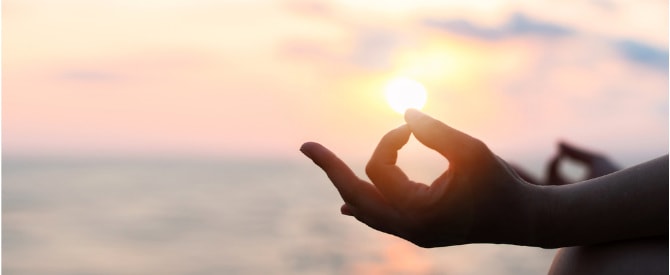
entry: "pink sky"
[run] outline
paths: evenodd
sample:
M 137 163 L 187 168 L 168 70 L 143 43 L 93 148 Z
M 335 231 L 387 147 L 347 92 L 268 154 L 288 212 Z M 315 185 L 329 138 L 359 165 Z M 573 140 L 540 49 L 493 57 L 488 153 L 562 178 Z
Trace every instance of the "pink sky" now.
M 668 152 L 668 1 L 631 2 L 627 1 L 540 2 L 468 1 L 415 1 L 392 5 L 385 2 L 335 1 L 130 1 L 36 0 L 32 1 L 3 1 L 3 150 L 6 155 L 197 155 L 265 157 L 297 157 L 300 144 L 311 139 L 322 142 L 348 158 L 361 159 L 369 154 L 382 134 L 403 122 L 401 116 L 392 111 L 384 101 L 382 87 L 395 76 L 407 76 L 423 82 L 429 92 L 426 112 L 484 141 L 504 157 L 544 157 L 552 153 L 557 139 L 565 139 L 633 162 Z

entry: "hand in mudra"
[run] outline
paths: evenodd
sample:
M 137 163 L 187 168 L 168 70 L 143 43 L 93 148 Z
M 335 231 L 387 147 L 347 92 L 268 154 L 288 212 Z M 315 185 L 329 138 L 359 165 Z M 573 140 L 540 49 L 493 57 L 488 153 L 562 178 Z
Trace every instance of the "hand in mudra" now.
M 620 168 L 604 155 L 574 146 L 574 145 L 564 142 L 560 142 L 558 147 L 559 151 L 552 159 L 547 167 L 547 176 L 548 174 L 547 184 L 554 185 L 561 185 L 571 183 L 561 172 L 559 168 L 560 163 L 566 160 L 571 160 L 585 168 L 586 172 L 585 179 L 581 180 L 596 178 L 618 171 Z
M 339 192 L 345 203 L 342 207 L 342 213 L 351 216 L 373 228 L 400 237 L 423 247 L 445 246 L 472 243 L 498 243 L 529 244 L 533 242 L 533 221 L 535 213 L 529 204 L 533 204 L 532 186 L 524 181 L 502 160 L 493 154 L 484 143 L 416 110 L 408 110 L 405 115 L 406 124 L 389 132 L 381 139 L 366 168 L 371 184 L 357 177 L 348 166 L 329 150 L 317 143 L 308 142 L 301 147 L 301 151 L 323 169 Z M 426 146 L 438 152 L 449 161 L 449 168 L 429 185 L 411 181 L 396 163 L 398 152 L 412 134 Z

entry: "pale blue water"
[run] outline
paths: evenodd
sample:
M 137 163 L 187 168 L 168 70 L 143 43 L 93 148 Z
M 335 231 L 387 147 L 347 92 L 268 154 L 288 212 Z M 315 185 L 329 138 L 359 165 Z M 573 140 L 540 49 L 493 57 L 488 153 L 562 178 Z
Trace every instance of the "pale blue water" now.
M 422 249 L 404 241 L 372 230 L 354 219 L 339 214 L 340 198 L 323 173 L 308 161 L 172 160 L 22 160 L 3 158 L 2 200 L 3 204 L 2 269 L 5 274 L 432 274 L 544 274 L 549 267 L 554 251 L 535 248 L 494 245 L 471 245 L 433 249 Z

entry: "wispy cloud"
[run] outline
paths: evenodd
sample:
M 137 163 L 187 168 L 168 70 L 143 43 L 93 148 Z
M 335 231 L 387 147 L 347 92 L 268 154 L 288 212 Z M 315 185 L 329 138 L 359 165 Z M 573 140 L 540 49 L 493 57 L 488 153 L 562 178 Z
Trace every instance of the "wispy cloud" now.
M 453 19 L 445 20 L 432 18 L 423 20 L 422 24 L 430 28 L 437 29 L 452 34 L 464 36 L 490 42 L 531 36 L 543 39 L 577 37 L 590 39 L 601 40 L 610 47 L 619 53 L 621 57 L 628 61 L 647 66 L 664 72 L 668 70 L 668 50 L 653 46 L 644 42 L 631 39 L 624 39 L 608 37 L 600 37 L 596 35 L 551 22 L 543 21 L 531 18 L 521 13 L 515 13 L 510 16 L 509 20 L 499 27 L 488 28 L 480 26 L 470 21 L 462 19 Z
M 614 46 L 621 54 L 625 59 L 663 71 L 668 71 L 668 59 L 669 57 L 668 50 L 655 47 L 636 41 L 626 39 L 613 42 Z
M 63 80 L 79 81 L 86 82 L 111 82 L 121 80 L 123 77 L 120 75 L 113 73 L 104 71 L 83 69 L 81 70 L 71 70 L 62 73 L 57 77 Z
M 392 31 L 377 28 L 375 29 L 368 29 L 360 31 L 356 37 L 351 60 L 357 65 L 368 68 L 387 68 L 395 48 L 399 45 L 400 41 L 397 33 Z
M 575 31 L 569 28 L 551 23 L 533 19 L 521 13 L 514 13 L 505 24 L 497 28 L 489 28 L 481 27 L 469 21 L 461 19 L 446 20 L 436 19 L 428 19 L 424 20 L 423 24 L 428 27 L 438 29 L 455 34 L 473 37 L 486 40 L 498 40 L 513 37 L 528 35 L 533 35 L 545 37 L 561 37 L 573 34 Z

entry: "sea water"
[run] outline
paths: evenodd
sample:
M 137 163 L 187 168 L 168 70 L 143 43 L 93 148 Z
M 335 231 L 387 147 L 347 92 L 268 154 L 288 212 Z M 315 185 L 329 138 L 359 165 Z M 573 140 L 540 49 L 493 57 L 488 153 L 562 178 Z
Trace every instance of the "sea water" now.
M 317 274 L 543 274 L 547 271 L 555 251 L 536 248 L 481 244 L 429 249 L 423 249 L 403 240 L 373 230 L 353 219 L 339 214 L 340 198 L 323 173 L 309 161 L 271 160 L 161 159 L 26 159 L 4 158 L 2 182 L 2 271 L 6 274 Z

